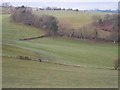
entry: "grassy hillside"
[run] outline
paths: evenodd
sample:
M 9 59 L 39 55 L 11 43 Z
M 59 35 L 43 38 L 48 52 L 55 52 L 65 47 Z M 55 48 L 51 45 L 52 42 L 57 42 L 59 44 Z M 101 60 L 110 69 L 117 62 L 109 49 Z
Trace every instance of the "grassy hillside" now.
M 43 30 L 38 29 L 28 26 L 23 26 L 25 25 L 15 23 L 10 21 L 10 15 L 3 15 L 2 21 L 3 20 L 2 26 L 3 24 L 3 44 L 3 68 L 3 87 L 117 87 L 118 83 L 117 80 L 118 76 L 117 75 L 117 71 L 113 70 L 113 63 L 112 65 L 113 59 L 117 57 L 117 45 L 110 43 L 99 43 L 88 41 L 83 41 L 71 39 L 67 39 L 58 37 L 49 37 L 28 41 L 19 41 L 20 38 L 22 38 L 38 36 L 45 33 Z M 42 58 L 40 59 L 45 60 L 46 60 L 53 63 L 41 63 L 37 61 L 26 61 L 14 58 L 10 58 L 9 56 L 28 56 L 34 59 Z M 80 65 L 80 67 L 67 66 L 52 64 L 56 62 L 61 63 L 72 65 Z
M 75 29 L 75 33 L 79 33 L 80 32 L 84 33 L 84 32 L 88 34 L 88 36 L 92 36 L 92 35 L 95 31 L 93 27 L 94 26 L 89 27 L 87 31 L 79 31 L 79 28 L 83 26 L 86 26 L 92 23 L 93 21 L 93 16 L 97 16 L 104 17 L 104 15 L 108 14 L 112 14 L 113 13 L 109 13 L 103 12 L 104 13 L 98 12 L 90 12 L 78 11 L 80 12 L 72 11 L 50 11 L 46 10 L 42 11 L 42 10 L 37 11 L 33 10 L 33 13 L 36 15 L 42 15 L 46 14 L 51 15 L 57 18 L 59 22 L 65 25 L 65 26 L 70 28 L 70 27 Z M 109 40 L 111 40 L 111 32 L 101 30 L 100 28 L 98 31 L 97 29 L 98 34 L 98 38 Z M 72 33 L 71 32 L 70 30 L 66 30 L 66 32 Z
M 54 87 L 75 87 L 73 88 L 82 87 L 108 87 L 110 88 L 117 87 L 117 72 L 113 70 L 102 69 L 86 68 L 82 68 L 67 66 L 57 65 L 53 64 L 36 62 L 32 61 L 22 61 L 18 59 L 4 58 L 3 59 L 3 87 L 10 88 L 14 88 L 18 87 L 23 88 L 25 87 L 30 88 L 49 87 L 53 88 Z
M 103 13 L 95 12 L 97 13 L 93 12 L 88 12 L 78 11 L 80 12 L 72 11 L 51 11 L 45 10 L 47 11 L 40 11 L 42 10 L 36 11 L 34 9 L 33 13 L 37 15 L 41 15 L 46 14 L 50 15 L 55 16 L 58 20 L 59 21 L 62 23 L 64 23 L 70 25 L 72 27 L 77 28 L 87 24 L 90 24 L 92 21 L 92 16 L 95 15 L 102 16 L 106 14 L 107 13 Z
M 88 15 L 86 13 L 80 12 L 73 12 L 73 13 L 70 11 L 65 12 L 67 11 L 37 11 L 39 12 L 35 11 L 34 13 L 38 15 L 47 14 L 52 15 L 56 17 L 57 17 L 57 18 L 60 22 L 65 23 L 73 27 L 77 27 L 76 28 L 82 25 L 90 23 L 91 19 L 90 17 L 91 15 L 92 14 Z

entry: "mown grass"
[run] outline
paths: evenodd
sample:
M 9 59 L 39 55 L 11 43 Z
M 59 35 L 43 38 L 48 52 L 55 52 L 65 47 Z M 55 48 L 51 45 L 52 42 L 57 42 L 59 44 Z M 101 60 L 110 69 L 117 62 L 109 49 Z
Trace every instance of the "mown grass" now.
M 3 87 L 10 88 L 14 88 L 18 87 L 23 88 L 21 87 L 36 88 L 43 87 L 47 88 L 47 87 L 51 88 L 56 87 L 75 87 L 73 88 L 82 87 L 108 87 L 110 88 L 117 87 L 117 81 L 116 74 L 117 72 L 113 70 L 88 68 L 83 68 L 67 66 L 57 65 L 53 64 L 36 62 L 32 61 L 23 61 L 18 59 L 4 58 L 3 59 Z
M 10 15 L 3 15 L 3 24 L 2 22 L 3 28 L 2 30 L 3 34 L 3 44 L 2 42 L 3 48 L 3 55 L 6 56 L 28 56 L 36 59 L 40 58 L 43 60 L 47 60 L 54 63 L 56 62 L 58 63 L 62 63 L 74 65 L 74 64 L 79 65 L 81 66 L 79 67 L 66 66 L 51 64 L 53 63 L 43 63 L 32 61 L 26 61 L 13 58 L 3 57 L 3 87 L 117 87 L 118 85 L 117 79 L 118 79 L 117 71 L 112 70 L 113 68 L 113 62 L 112 64 L 113 59 L 117 57 L 118 52 L 117 51 L 118 48 L 116 44 L 108 43 L 99 43 L 88 41 L 84 41 L 72 39 L 56 37 L 49 37 L 28 41 L 19 41 L 20 38 L 32 37 L 41 35 L 41 34 L 45 33 L 43 30 L 37 29 L 30 26 L 27 26 L 20 24 L 15 23 L 10 21 Z
M 90 66 L 105 67 L 112 67 L 113 62 L 112 64 L 113 59 L 117 57 L 117 44 L 116 46 L 112 45 L 103 44 L 99 44 L 88 42 L 88 43 L 83 41 L 77 40 L 72 40 L 61 38 L 56 38 L 52 37 L 54 38 L 45 38 L 31 41 L 23 42 L 16 42 L 16 46 L 27 47 L 26 49 L 28 49 L 36 51 L 36 53 L 40 54 L 42 59 L 46 59 L 52 62 L 64 63 L 71 64 L 77 64 Z

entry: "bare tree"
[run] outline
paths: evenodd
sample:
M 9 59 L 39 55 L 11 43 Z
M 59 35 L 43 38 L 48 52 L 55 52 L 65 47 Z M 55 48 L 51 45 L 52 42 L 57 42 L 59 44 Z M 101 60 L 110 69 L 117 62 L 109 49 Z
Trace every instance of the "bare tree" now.
M 10 5 L 10 3 L 9 2 L 5 2 L 0 5 L 3 7 L 9 7 Z

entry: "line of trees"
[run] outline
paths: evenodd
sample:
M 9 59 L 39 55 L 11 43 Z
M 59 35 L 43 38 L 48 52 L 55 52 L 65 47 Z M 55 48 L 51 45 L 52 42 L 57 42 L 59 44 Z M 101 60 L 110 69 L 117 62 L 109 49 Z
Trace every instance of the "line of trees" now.
M 14 10 L 12 12 L 11 17 L 13 21 L 25 24 L 25 25 L 29 25 L 39 28 L 41 28 L 47 31 L 48 33 L 49 34 L 53 34 L 54 36 L 57 31 L 58 29 L 57 23 L 58 25 L 58 22 L 56 18 L 52 16 L 48 15 L 37 16 L 37 15 L 32 14 L 32 9 L 24 6 L 19 7 L 14 8 Z
M 60 24 L 59 22 L 58 28 L 59 26 L 58 31 L 58 35 L 62 36 L 71 37 L 78 38 L 82 40 L 85 39 L 97 39 L 98 35 L 98 33 L 96 29 L 91 25 L 87 25 L 77 29 L 73 28 L 72 28 L 68 25 L 64 24 Z
M 118 30 L 120 26 L 118 20 L 119 22 L 120 16 L 120 15 L 115 14 L 109 15 L 111 14 L 107 14 L 103 17 L 97 16 L 96 15 L 92 17 L 93 21 L 94 22 L 90 24 L 79 28 L 77 29 L 70 27 L 71 26 L 63 23 L 58 22 L 56 18 L 50 15 L 43 15 L 39 16 L 32 14 L 32 9 L 27 7 L 21 6 L 22 7 L 17 7 L 12 10 L 11 19 L 17 22 L 18 22 L 28 25 L 29 25 L 46 30 L 47 34 L 51 35 L 55 35 L 62 36 L 78 38 L 83 39 L 101 39 L 115 41 L 113 42 L 119 41 L 119 36 L 118 38 L 119 34 L 118 36 L 120 30 Z M 100 33 L 99 31 L 101 30 L 107 32 L 111 33 L 106 37 L 102 36 L 101 38 Z
M 58 28 L 59 26 L 58 30 L 58 34 L 61 36 L 73 37 L 83 39 L 99 39 L 111 41 L 118 42 L 119 40 L 120 29 L 119 31 L 120 26 L 119 24 L 120 24 L 118 21 L 120 21 L 120 15 L 116 14 L 111 14 L 113 15 L 107 14 L 103 17 L 95 15 L 92 18 L 93 22 L 91 24 L 84 26 L 81 27 L 77 29 L 73 28 L 70 28 L 70 26 L 62 23 L 59 23 Z M 103 31 L 104 33 L 102 36 Z M 105 35 L 107 36 L 104 36 Z
M 71 8 L 67 8 L 53 7 L 49 7 L 49 6 L 45 8 L 38 8 L 36 9 L 37 11 L 42 10 L 48 10 L 52 11 L 50 10 L 55 11 L 78 11 L 91 12 L 105 12 L 118 13 L 119 9 L 114 10 L 108 9 L 104 10 L 98 9 L 84 10 L 80 10 L 76 8 L 76 9 Z
M 45 8 L 38 8 L 36 9 L 37 11 L 42 10 L 48 10 L 61 11 L 79 11 L 79 9 L 75 9 L 69 8 L 65 9 L 67 8 L 63 8 L 53 7 L 47 7 Z

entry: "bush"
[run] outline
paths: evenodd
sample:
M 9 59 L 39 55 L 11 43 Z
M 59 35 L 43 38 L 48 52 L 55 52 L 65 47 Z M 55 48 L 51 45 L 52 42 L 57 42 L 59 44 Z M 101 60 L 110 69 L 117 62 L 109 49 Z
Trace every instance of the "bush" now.
M 114 62 L 114 69 L 117 70 L 119 66 L 119 59 L 115 59 Z
M 79 29 L 80 33 L 80 37 L 83 37 L 85 39 L 86 38 L 93 39 L 97 39 L 98 37 L 98 33 L 96 29 L 91 25 L 86 25 L 88 26 L 84 26 Z

